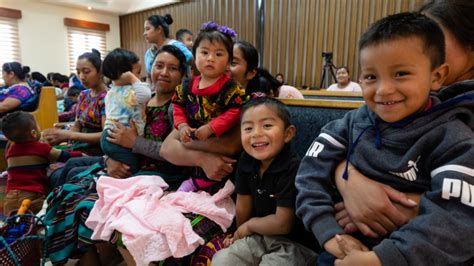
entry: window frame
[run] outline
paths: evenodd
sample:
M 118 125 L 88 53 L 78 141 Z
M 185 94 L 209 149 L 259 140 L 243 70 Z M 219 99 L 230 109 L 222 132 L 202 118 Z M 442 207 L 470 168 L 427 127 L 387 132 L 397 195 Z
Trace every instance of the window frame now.
M 70 73 L 76 73 L 76 68 L 77 58 L 81 55 L 86 52 L 91 52 L 93 48 L 99 51 L 103 60 L 107 51 L 107 40 L 105 31 L 75 27 L 67 27 L 68 57 L 68 66 Z
M 6 16 L 0 15 L 0 34 L 3 38 L 0 38 L 0 67 L 3 67 L 3 64 L 7 62 L 21 62 L 21 54 L 20 39 L 18 23 L 18 17 Z M 3 75 L 2 71 L 0 71 L 0 84 L 4 84 Z M 9 39 L 5 37 L 9 35 Z M 21 12 L 20 15 L 21 18 Z

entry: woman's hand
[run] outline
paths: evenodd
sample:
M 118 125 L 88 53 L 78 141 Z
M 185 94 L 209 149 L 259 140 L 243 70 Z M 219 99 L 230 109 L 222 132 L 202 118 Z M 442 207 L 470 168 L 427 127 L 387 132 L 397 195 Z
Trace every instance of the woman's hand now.
M 56 145 L 69 140 L 71 132 L 64 130 L 55 128 L 51 128 L 43 131 L 43 139 L 48 143 L 51 145 Z
M 108 132 L 108 135 L 107 140 L 112 143 L 119 145 L 126 148 L 130 148 L 131 149 L 135 143 L 136 139 L 138 135 L 137 130 L 135 124 L 131 119 L 130 121 L 130 128 L 126 128 L 125 126 L 118 122 L 115 123 L 115 127 L 110 128 Z
M 127 170 L 131 167 L 121 162 L 108 158 L 105 162 L 107 170 L 107 174 L 112 177 L 121 179 L 125 178 L 130 177 L 131 173 Z
M 340 202 L 335 205 L 335 209 L 336 213 L 335 217 L 339 225 L 344 229 L 345 233 L 350 234 L 359 230 L 355 224 L 352 220 L 344 205 L 344 202 Z M 412 207 L 407 207 L 399 203 L 393 202 L 394 206 L 404 215 L 410 219 L 416 217 L 418 212 L 418 206 Z M 407 196 L 414 201 L 419 203 L 420 199 L 420 195 L 415 193 L 408 193 Z
M 203 153 L 203 157 L 202 155 L 199 162 L 198 161 L 198 166 L 201 167 L 209 179 L 216 181 L 221 181 L 225 177 L 230 174 L 233 170 L 233 164 L 236 163 L 236 160 L 225 156 L 211 153 Z
M 354 232 L 358 231 L 358 229 L 355 225 L 346 209 L 345 210 L 344 202 L 340 202 L 336 204 L 335 205 L 335 213 L 336 211 L 335 217 L 339 225 L 344 229 L 345 233 L 350 234 Z
M 415 208 L 418 203 L 408 198 L 406 194 L 400 192 L 390 187 L 369 179 L 356 170 L 351 164 L 349 168 L 349 179 L 345 180 L 341 178 L 345 163 L 345 161 L 338 166 L 335 179 L 337 187 L 341 194 L 344 200 L 344 207 L 356 227 L 365 235 L 369 237 L 379 237 L 395 230 L 408 221 L 411 217 L 406 215 L 397 209 L 394 203 L 399 203 L 404 206 L 410 208 Z M 349 232 L 354 229 L 349 225 Z

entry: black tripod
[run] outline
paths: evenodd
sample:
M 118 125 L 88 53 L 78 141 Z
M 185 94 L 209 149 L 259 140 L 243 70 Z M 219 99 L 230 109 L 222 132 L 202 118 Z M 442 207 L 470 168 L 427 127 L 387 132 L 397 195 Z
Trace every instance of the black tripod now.
M 321 88 L 327 89 L 331 83 L 330 78 L 332 77 L 335 82 L 336 80 L 336 76 L 334 70 L 336 67 L 332 62 L 332 53 L 329 53 L 323 52 L 323 56 L 325 60 L 325 64 L 324 64 L 322 73 L 321 78 L 320 87 L 318 88 L 323 89 Z

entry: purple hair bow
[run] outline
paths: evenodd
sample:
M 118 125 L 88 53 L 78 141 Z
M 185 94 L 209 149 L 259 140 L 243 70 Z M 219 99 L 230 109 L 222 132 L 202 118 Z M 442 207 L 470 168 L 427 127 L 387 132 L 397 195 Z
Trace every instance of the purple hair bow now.
M 233 38 L 237 37 L 237 33 L 231 28 L 226 26 L 221 26 L 216 23 L 212 21 L 209 21 L 202 24 L 201 30 L 217 30 L 226 35 L 232 38 Z

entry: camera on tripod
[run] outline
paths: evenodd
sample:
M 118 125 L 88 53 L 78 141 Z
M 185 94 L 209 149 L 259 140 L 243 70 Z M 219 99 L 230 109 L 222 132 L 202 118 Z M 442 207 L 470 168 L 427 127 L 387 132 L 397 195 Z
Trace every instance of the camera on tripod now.
M 332 61 L 333 53 L 334 52 L 322 52 L 322 56 L 325 60 L 326 62 L 330 62 Z
M 328 88 L 331 83 L 331 76 L 335 82 L 336 76 L 334 70 L 336 68 L 332 62 L 333 54 L 333 52 L 322 52 L 322 56 L 324 59 L 324 63 L 321 78 L 320 88 Z

